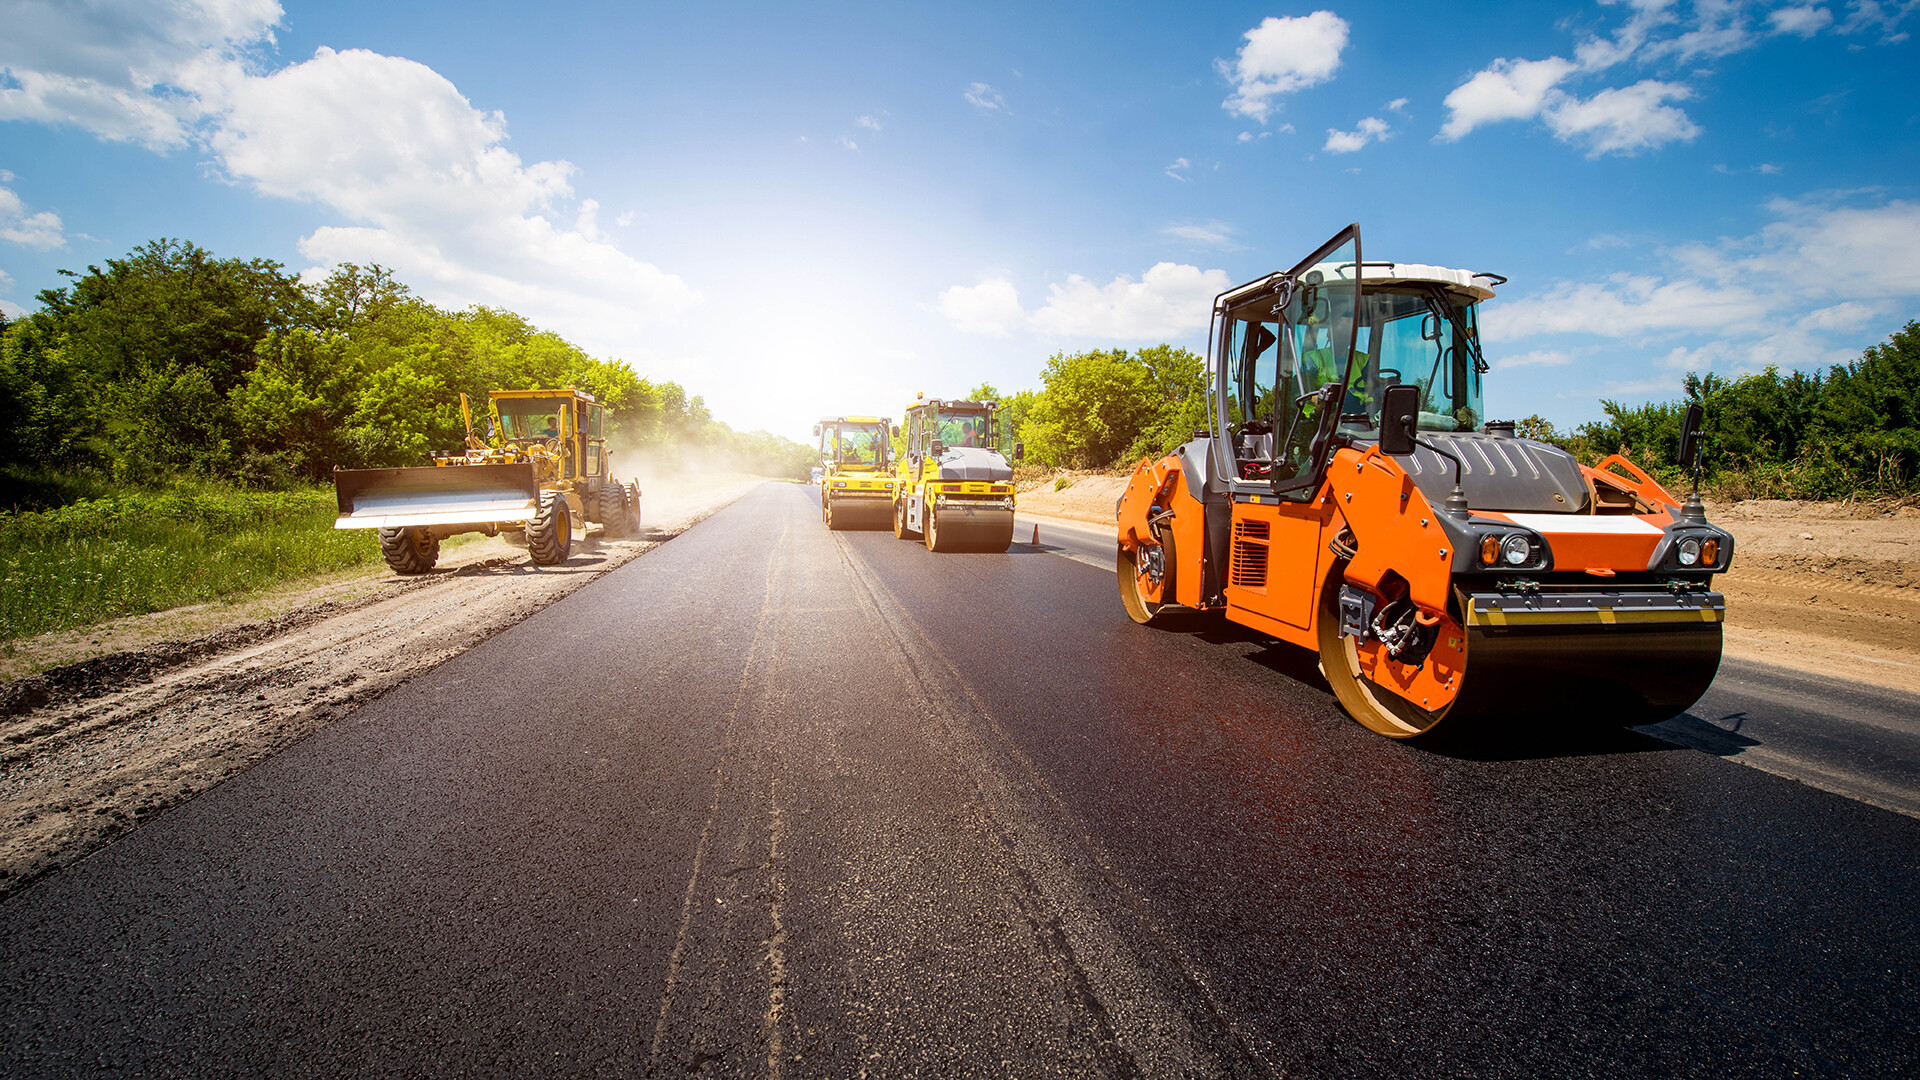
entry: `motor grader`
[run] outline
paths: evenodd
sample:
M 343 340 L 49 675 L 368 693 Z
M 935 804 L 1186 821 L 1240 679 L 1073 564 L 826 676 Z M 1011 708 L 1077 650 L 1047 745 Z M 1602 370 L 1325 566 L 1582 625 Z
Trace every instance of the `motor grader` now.
M 480 532 L 525 544 L 535 564 L 554 565 L 570 557 L 574 522 L 599 522 L 608 536 L 633 536 L 640 532 L 640 494 L 637 484 L 614 480 L 605 440 L 608 409 L 587 392 L 569 388 L 489 392 L 487 438 L 477 436 L 467 396 L 460 395 L 467 444 L 461 453 L 434 456 L 431 466 L 334 471 L 338 510 L 336 529 L 377 528 L 383 556 L 395 571 L 404 574 L 424 573 L 436 564 L 442 539 L 459 533 Z
M 1505 278 L 1433 266 L 1363 261 L 1357 224 L 1290 269 L 1238 286 L 1216 298 L 1209 346 L 1213 385 L 1211 426 L 1164 459 L 1141 461 L 1117 505 L 1119 592 L 1133 621 L 1153 625 L 1179 608 L 1213 611 L 1275 639 L 1317 651 L 1324 675 L 1346 712 L 1375 733 L 1400 739 L 1468 726 L 1471 716 L 1594 714 L 1635 724 L 1670 717 L 1691 706 L 1711 684 L 1721 658 L 1724 597 L 1710 587 L 1733 557 L 1733 536 L 1708 523 L 1696 492 L 1682 502 L 1623 456 L 1585 467 L 1556 446 L 1517 437 L 1512 423 L 1484 421 L 1478 308 Z M 1687 412 L 1680 458 L 1698 469 L 1698 407 Z
M 998 402 L 931 400 L 920 394 L 906 411 L 905 450 L 900 459 L 892 508 L 895 537 L 903 539 L 922 539 L 930 552 L 1005 552 L 1012 542 L 1016 501 L 1010 462 L 1024 457 L 1024 448 L 1001 421 Z
M 820 488 L 822 521 L 832 530 L 883 529 L 889 527 L 893 506 L 893 494 L 897 481 L 890 471 L 890 418 L 865 416 L 823 417 L 813 428 L 823 463 L 817 479 Z

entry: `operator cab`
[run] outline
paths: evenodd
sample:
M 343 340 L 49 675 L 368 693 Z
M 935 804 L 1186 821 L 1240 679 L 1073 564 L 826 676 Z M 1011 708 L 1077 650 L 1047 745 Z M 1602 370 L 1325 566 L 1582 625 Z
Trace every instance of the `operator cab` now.
M 843 471 L 878 471 L 887 467 L 889 456 L 889 422 L 886 418 L 870 417 L 834 417 L 821 419 L 814 428 L 822 461 Z
M 1420 387 L 1419 428 L 1440 432 L 1474 431 L 1483 423 L 1482 376 L 1487 369 L 1479 344 L 1477 308 L 1505 278 L 1434 266 L 1359 261 L 1357 236 L 1341 235 L 1302 265 L 1224 294 L 1216 303 L 1216 384 L 1220 388 L 1215 427 L 1228 435 L 1216 447 L 1214 464 L 1235 489 L 1258 487 L 1291 499 L 1311 499 L 1335 438 L 1377 440 L 1382 396 L 1388 386 L 1409 384 Z
M 582 391 L 570 390 L 562 394 L 534 391 L 495 391 L 491 396 L 489 433 L 495 445 L 523 456 L 538 448 L 558 456 L 560 476 L 568 478 L 601 476 L 607 456 L 604 444 L 606 407 Z
M 1009 461 L 1024 457 L 1023 448 L 1015 444 L 1009 426 L 1000 422 L 998 402 L 930 400 L 917 403 L 909 409 L 906 428 L 907 452 L 913 458 L 937 457 L 948 449 L 961 448 L 993 451 Z

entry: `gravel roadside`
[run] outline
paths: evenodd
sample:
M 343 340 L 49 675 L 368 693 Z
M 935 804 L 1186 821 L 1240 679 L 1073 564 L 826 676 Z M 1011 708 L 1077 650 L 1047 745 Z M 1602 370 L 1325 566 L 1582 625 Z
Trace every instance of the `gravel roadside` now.
M 7 663 L 17 674 L 0 688 L 0 896 L 92 851 L 145 818 L 187 799 L 349 713 L 359 704 L 467 649 L 671 538 L 765 481 L 731 474 L 649 486 L 643 502 L 645 533 L 635 540 L 605 540 L 597 528 L 576 537 L 572 556 L 557 566 L 534 566 L 524 551 L 495 538 L 452 547 L 432 573 L 404 579 L 384 570 L 342 575 L 234 605 L 205 605 L 17 643 Z

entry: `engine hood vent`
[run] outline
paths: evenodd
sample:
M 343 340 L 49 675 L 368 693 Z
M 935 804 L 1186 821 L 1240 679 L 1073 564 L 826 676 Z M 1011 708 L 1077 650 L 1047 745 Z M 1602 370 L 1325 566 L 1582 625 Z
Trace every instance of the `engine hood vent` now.
M 1006 482 L 1012 480 L 1012 467 L 997 451 L 987 448 L 951 447 L 944 450 L 937 460 L 941 480 L 990 481 Z
M 1548 513 L 1578 513 L 1587 511 L 1588 492 L 1577 462 L 1570 453 L 1547 444 L 1480 433 L 1450 433 L 1422 431 L 1421 440 L 1450 450 L 1462 463 L 1460 483 L 1470 505 L 1478 510 Z M 1413 454 L 1397 458 L 1430 503 L 1441 506 L 1453 487 L 1454 463 L 1425 446 L 1418 446 Z

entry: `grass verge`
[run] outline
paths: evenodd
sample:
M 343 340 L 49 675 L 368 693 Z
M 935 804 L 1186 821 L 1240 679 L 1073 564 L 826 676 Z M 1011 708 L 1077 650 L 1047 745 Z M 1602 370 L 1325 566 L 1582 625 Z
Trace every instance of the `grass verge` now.
M 80 501 L 52 510 L 0 515 L 0 642 L 183 605 L 230 598 L 296 578 L 371 564 L 380 559 L 376 539 L 371 530 L 334 530 L 335 498 L 330 487 L 264 493 L 209 484 L 152 492 L 126 492 Z

